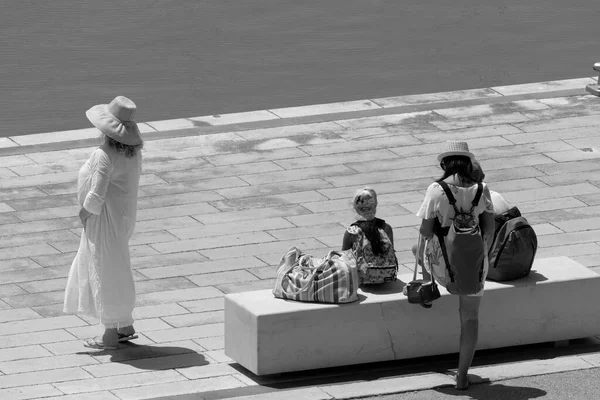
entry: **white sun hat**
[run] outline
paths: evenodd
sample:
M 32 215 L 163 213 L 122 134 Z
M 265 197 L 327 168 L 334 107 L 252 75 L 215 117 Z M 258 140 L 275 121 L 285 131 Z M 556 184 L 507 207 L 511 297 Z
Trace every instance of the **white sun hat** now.
M 441 162 L 443 158 L 450 156 L 465 156 L 470 158 L 471 162 L 475 161 L 475 156 L 469 150 L 467 143 L 462 141 L 446 141 L 446 150 L 440 154 L 439 154 L 437 158 L 438 162 Z
M 113 139 L 126 145 L 137 145 L 142 144 L 139 128 L 133 118 L 136 110 L 136 106 L 134 102 L 128 98 L 123 96 L 117 96 L 108 104 L 102 104 L 94 106 L 87 111 L 86 115 L 90 122 L 103 133 Z

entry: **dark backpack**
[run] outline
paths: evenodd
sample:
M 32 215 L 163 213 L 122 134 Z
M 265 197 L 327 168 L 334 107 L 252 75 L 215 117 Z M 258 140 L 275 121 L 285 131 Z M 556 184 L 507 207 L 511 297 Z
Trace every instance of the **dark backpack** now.
M 533 229 L 528 222 L 521 214 L 517 207 L 513 207 L 502 214 L 495 216 L 495 231 L 493 244 L 489 253 L 489 268 L 487 279 L 498 281 L 508 281 L 518 279 L 527 276 L 531 269 L 537 249 L 537 237 Z
M 479 182 L 476 194 L 472 202 L 469 213 L 457 208 L 456 200 L 447 184 L 440 180 L 439 182 L 455 212 L 454 218 L 451 226 L 445 229 L 440 226 L 436 231 L 446 266 L 446 289 L 450 294 L 467 295 L 474 294 L 482 290 L 484 283 L 483 274 L 484 268 L 485 248 L 479 225 L 479 218 L 472 213 L 480 200 L 483 190 L 483 185 Z

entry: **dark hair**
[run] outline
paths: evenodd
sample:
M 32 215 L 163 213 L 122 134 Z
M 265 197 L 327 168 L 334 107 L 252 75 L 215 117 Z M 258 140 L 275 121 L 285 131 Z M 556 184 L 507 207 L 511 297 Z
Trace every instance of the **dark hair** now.
M 107 135 L 103 135 L 105 143 L 110 147 L 116 150 L 117 153 L 122 154 L 126 157 L 130 158 L 134 157 L 141 148 L 143 148 L 143 143 L 136 145 L 127 145 L 117 141 L 113 139 Z
M 363 232 L 371 244 L 371 247 L 374 254 L 377 255 L 383 254 L 383 243 L 379 232 L 379 228 L 383 229 L 385 226 L 385 221 L 378 218 L 375 218 L 369 221 L 357 221 L 352 225 L 358 226 Z
M 442 159 L 442 161 L 440 165 L 444 171 L 443 176 L 438 180 L 443 180 L 451 176 L 456 174 L 461 182 L 468 184 L 477 182 L 476 181 L 473 176 L 473 166 L 469 157 L 465 156 L 449 156 Z

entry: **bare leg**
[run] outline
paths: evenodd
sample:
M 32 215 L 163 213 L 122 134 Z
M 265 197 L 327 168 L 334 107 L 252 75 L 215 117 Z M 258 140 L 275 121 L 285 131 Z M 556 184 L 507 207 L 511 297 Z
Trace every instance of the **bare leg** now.
M 102 341 L 105 346 L 116 347 L 118 346 L 118 337 L 117 330 L 116 328 L 112 328 L 110 329 L 105 329 L 105 331 L 102 338 Z
M 459 310 L 461 326 L 461 331 L 459 349 L 459 364 L 456 378 L 457 384 L 457 389 L 466 389 L 468 386 L 468 369 L 470 368 L 474 355 L 478 339 L 479 311 L 481 297 L 473 296 L 459 296 Z

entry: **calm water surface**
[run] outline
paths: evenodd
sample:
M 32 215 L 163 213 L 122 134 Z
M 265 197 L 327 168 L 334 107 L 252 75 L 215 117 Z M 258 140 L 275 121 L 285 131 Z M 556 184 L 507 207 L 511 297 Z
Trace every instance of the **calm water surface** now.
M 183 0 L 171 1 L 133 0 L 54 0 L 50 1 L 2 0 L 0 16 L 0 136 L 89 127 L 83 112 L 91 105 L 109 101 L 119 93 L 130 97 L 139 105 L 138 121 L 144 121 L 418 93 L 433 92 L 595 75 L 591 65 L 599 60 L 598 43 L 600 28 L 597 18 L 598 1 L 517 0 L 397 0 L 393 1 L 355 0 L 302 1 L 298 0 Z

